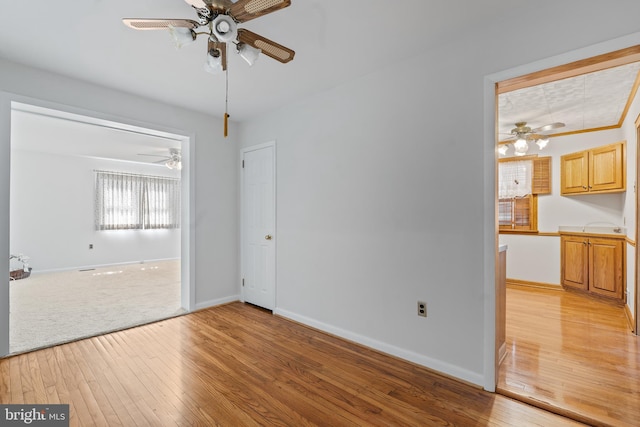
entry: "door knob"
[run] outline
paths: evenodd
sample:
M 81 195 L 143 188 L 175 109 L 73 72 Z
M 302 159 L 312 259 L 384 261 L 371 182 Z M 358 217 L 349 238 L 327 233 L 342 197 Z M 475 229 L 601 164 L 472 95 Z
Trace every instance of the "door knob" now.
M 272 235 L 269 234 L 265 236 L 265 240 L 272 240 Z

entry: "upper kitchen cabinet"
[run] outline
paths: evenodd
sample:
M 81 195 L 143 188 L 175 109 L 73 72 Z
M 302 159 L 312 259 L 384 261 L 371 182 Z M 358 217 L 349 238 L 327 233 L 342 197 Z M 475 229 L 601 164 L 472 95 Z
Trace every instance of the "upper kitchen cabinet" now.
M 568 154 L 561 157 L 561 195 L 625 192 L 626 188 L 625 155 L 625 141 L 620 142 L 580 152 Z

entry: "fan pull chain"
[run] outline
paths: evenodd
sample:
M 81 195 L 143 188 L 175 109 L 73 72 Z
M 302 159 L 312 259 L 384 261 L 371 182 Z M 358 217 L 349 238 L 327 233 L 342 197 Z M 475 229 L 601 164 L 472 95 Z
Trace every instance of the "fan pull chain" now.
M 224 137 L 226 138 L 228 135 L 228 120 L 229 116 L 228 111 L 228 68 L 225 72 L 226 83 L 225 94 L 225 104 L 224 125 Z

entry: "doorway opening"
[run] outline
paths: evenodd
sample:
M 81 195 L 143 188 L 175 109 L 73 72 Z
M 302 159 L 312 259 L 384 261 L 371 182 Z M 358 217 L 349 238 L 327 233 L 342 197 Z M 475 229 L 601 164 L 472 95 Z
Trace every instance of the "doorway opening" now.
M 630 397 L 625 383 L 636 389 L 640 376 L 640 368 L 636 363 L 640 350 L 638 338 L 632 332 L 637 318 L 638 282 L 636 268 L 638 256 L 636 249 L 638 204 L 635 192 L 637 161 L 639 100 L 637 95 L 640 77 L 636 67 L 634 82 L 625 108 L 618 111 L 621 120 L 612 126 L 553 134 L 549 145 L 556 144 L 551 154 L 553 191 L 557 205 L 553 205 L 553 197 L 539 202 L 537 216 L 541 226 L 533 233 L 500 234 L 500 244 L 507 244 L 507 266 L 512 260 L 511 269 L 507 268 L 507 287 L 505 302 L 507 325 L 506 357 L 498 369 L 497 392 L 587 423 L 614 423 L 640 416 L 627 408 L 638 407 L 637 394 Z M 599 222 L 597 215 L 602 215 L 607 223 L 618 221 L 624 230 L 625 255 L 622 260 L 626 282 L 620 301 L 605 300 L 566 290 L 561 287 L 560 226 L 584 226 L 590 222 Z M 626 192 L 560 197 L 561 156 L 626 139 L 627 159 Z M 638 63 L 640 59 L 640 45 L 521 76 L 496 81 L 496 129 L 501 117 L 500 94 Z M 557 223 L 557 218 L 572 218 L 576 215 L 564 215 L 570 208 L 581 209 L 581 223 Z M 616 370 L 626 373 L 619 378 L 615 377 Z M 544 208 L 548 217 L 540 220 Z M 544 257 L 551 257 L 551 261 L 541 262 Z M 592 218 L 583 214 L 587 211 L 592 212 Z M 561 116 L 552 121 L 564 121 Z M 504 136 L 498 136 L 499 145 Z
M 189 229 L 189 189 L 188 170 L 189 138 L 181 135 L 60 110 L 14 101 L 11 105 L 10 225 L 9 229 L 10 271 L 19 272 L 10 282 L 9 353 L 14 354 L 147 323 L 190 311 L 189 250 L 184 238 Z M 99 177 L 107 175 L 113 178 L 98 191 Z M 107 221 L 99 215 L 99 211 L 110 213 Z M 181 157 L 171 156 L 181 152 Z

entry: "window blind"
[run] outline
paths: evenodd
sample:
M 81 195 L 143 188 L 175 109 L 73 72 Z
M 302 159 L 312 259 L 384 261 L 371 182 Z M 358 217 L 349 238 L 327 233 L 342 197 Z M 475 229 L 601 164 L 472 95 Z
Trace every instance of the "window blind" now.
M 180 180 L 173 178 L 104 171 L 95 171 L 95 229 L 101 230 L 152 229 L 171 229 L 180 227 Z

